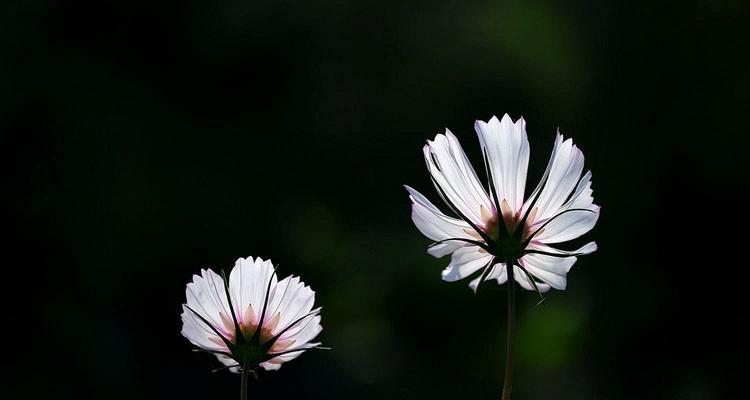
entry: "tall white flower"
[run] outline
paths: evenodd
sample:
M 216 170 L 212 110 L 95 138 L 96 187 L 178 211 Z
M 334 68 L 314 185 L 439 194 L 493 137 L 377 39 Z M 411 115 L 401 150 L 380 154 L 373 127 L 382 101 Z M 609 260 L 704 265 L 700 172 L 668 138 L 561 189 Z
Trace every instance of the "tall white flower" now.
M 572 252 L 550 246 L 577 238 L 593 228 L 599 216 L 600 207 L 593 203 L 590 171 L 583 174 L 584 156 L 570 139 L 566 139 L 558 132 L 549 162 L 540 182 L 530 195 L 524 197 L 530 150 L 523 117 L 515 122 L 506 114 L 500 121 L 495 116 L 487 122 L 476 121 L 475 126 L 485 160 L 488 190 L 484 187 L 455 136 L 448 130 L 425 145 L 423 151 L 429 173 L 438 192 L 457 217 L 448 216 L 417 191 L 407 186 L 412 204 L 412 220 L 420 231 L 435 242 L 427 251 L 436 258 L 451 254 L 451 261 L 442 273 L 443 280 L 456 281 L 482 271 L 469 285 L 475 291 L 482 281 L 493 279 L 502 284 L 508 280 L 507 264 L 513 264 L 511 275 L 524 289 L 544 292 L 552 288 L 562 290 L 566 288 L 567 274 L 579 255 L 589 254 L 597 249 L 596 242 L 591 242 Z
M 310 343 L 321 331 L 320 308 L 313 309 L 315 293 L 297 277 L 290 276 L 278 281 L 273 264 L 268 260 L 264 261 L 260 258 L 239 258 L 227 279 L 208 269 L 202 270 L 200 276 L 194 274 L 192 282 L 187 285 L 186 292 L 187 302 L 183 306 L 182 319 L 183 323 L 182 334 L 201 351 L 212 353 L 232 372 L 253 371 L 259 366 L 267 370 L 279 369 L 281 364 L 297 357 L 306 350 L 320 347 L 320 343 Z

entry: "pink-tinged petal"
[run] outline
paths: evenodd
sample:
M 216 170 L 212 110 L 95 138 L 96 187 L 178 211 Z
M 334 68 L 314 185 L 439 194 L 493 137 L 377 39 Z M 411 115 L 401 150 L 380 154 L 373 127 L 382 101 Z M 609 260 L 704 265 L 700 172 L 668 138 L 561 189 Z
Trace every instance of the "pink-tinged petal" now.
M 208 269 L 203 269 L 200 276 L 196 275 L 193 276 L 193 281 L 187 285 L 186 292 L 187 306 L 199 314 L 226 337 L 232 335 L 234 330 L 229 303 L 227 299 L 223 279 L 213 271 Z
M 293 348 L 305 347 L 309 345 L 309 342 L 316 338 L 323 329 L 320 323 L 322 317 L 318 316 L 312 316 L 300 322 L 295 328 L 291 329 L 284 334 L 283 334 L 281 339 L 287 341 L 292 341 Z
M 186 338 L 194 345 L 201 348 L 212 351 L 227 351 L 227 347 L 223 343 L 221 339 L 208 325 L 203 322 L 191 311 L 183 304 L 183 312 L 181 316 L 183 324 L 181 333 Z
M 427 167 L 437 186 L 443 191 L 450 202 L 465 216 L 478 226 L 485 226 L 481 210 L 483 208 L 494 211 L 491 201 L 479 180 L 474 169 L 470 164 L 456 138 L 450 131 L 446 129 L 446 134 L 437 134 L 434 140 L 430 141 L 424 146 L 423 151 Z
M 277 328 L 273 333 L 277 333 L 305 315 L 310 313 L 314 304 L 315 298 L 315 294 L 313 290 L 300 281 L 300 277 L 290 276 L 281 281 L 285 284 L 280 284 L 276 293 L 278 299 L 274 299 L 274 303 L 269 305 L 269 309 L 281 315 L 280 321 Z
M 229 275 L 229 289 L 232 299 L 232 304 L 235 310 L 238 320 L 241 325 L 252 324 L 257 324 L 259 318 L 262 311 L 266 292 L 270 288 L 272 292 L 277 284 L 277 278 L 274 273 L 274 267 L 271 261 L 258 258 L 247 257 L 249 258 L 239 258 Z M 252 321 L 245 321 L 246 318 L 252 318 Z M 252 308 L 252 312 L 248 311 Z
M 487 153 L 488 165 L 492 173 L 493 181 L 498 197 L 498 204 L 506 200 L 514 214 L 523 206 L 523 199 L 525 188 L 530 150 L 525 126 L 526 124 L 522 117 L 514 123 L 506 113 L 500 121 L 494 115 L 488 122 L 476 121 L 475 126 L 482 148 Z
M 459 249 L 453 253 L 450 264 L 442 272 L 442 279 L 449 282 L 460 280 L 469 276 L 488 264 L 493 257 L 476 246 L 470 246 Z

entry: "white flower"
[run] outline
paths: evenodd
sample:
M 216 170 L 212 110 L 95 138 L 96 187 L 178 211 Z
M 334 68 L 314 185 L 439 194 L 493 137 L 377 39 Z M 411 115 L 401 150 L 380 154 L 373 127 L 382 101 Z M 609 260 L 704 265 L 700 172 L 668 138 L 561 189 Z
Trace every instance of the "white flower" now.
M 182 333 L 190 342 L 201 350 L 215 354 L 219 361 L 233 372 L 238 372 L 245 367 L 254 370 L 258 365 L 267 370 L 279 369 L 282 363 L 292 360 L 306 350 L 319 347 L 320 343 L 310 343 L 321 331 L 319 308 L 313 309 L 315 293 L 297 277 L 291 276 L 279 281 L 270 260 L 265 261 L 260 258 L 239 258 L 228 278 L 228 289 L 223 278 L 209 269 L 202 270 L 200 276 L 194 274 L 192 283 L 188 283 L 186 290 L 187 303 L 183 305 L 182 319 L 183 323 Z
M 544 292 L 552 288 L 562 290 L 566 288 L 567 274 L 579 255 L 588 254 L 596 250 L 596 242 L 591 242 L 574 251 L 565 251 L 549 246 L 577 238 L 593 228 L 598 218 L 600 207 L 593 203 L 590 171 L 582 175 L 584 156 L 571 139 L 567 140 L 558 132 L 549 163 L 539 184 L 528 197 L 524 198 L 529 157 L 529 146 L 523 117 L 515 122 L 506 114 L 501 121 L 494 117 L 488 122 L 476 121 L 475 125 L 487 167 L 489 193 L 485 189 L 455 136 L 447 128 L 445 134 L 439 134 L 423 148 L 426 164 L 434 184 L 443 199 L 459 218 L 446 215 L 417 191 L 407 186 L 412 204 L 412 220 L 423 234 L 436 242 L 427 251 L 436 258 L 451 254 L 451 261 L 442 273 L 444 281 L 458 281 L 483 269 L 483 273 L 468 285 L 475 290 L 483 280 L 495 279 L 499 285 L 507 281 L 506 261 L 514 260 L 513 277 L 524 289 Z

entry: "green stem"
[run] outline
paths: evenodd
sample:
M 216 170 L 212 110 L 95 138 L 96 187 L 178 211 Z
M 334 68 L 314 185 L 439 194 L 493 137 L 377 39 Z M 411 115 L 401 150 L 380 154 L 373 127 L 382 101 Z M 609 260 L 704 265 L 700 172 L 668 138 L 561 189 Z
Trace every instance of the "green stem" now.
M 508 326 L 506 356 L 506 362 L 502 400 L 509 400 L 512 387 L 513 360 L 516 330 L 515 321 L 515 295 L 514 290 L 515 286 L 514 273 L 514 268 L 515 260 L 511 259 L 507 259 L 506 265 L 508 290 Z
M 241 400 L 246 400 L 248 399 L 247 394 L 247 386 L 249 375 L 250 370 L 247 366 L 243 366 L 242 368 L 241 385 Z

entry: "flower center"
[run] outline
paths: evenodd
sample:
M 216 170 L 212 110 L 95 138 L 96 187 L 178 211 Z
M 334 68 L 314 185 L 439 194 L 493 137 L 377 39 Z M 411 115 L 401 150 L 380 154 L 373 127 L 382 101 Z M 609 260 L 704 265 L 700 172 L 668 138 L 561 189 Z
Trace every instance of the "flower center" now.
M 261 322 L 250 304 L 244 313 L 237 315 L 238 323 L 240 329 L 240 333 L 244 338 L 244 345 L 239 346 L 236 350 L 239 354 L 234 355 L 236 359 L 251 360 L 261 359 L 268 353 L 276 353 L 281 352 L 289 348 L 294 344 L 294 340 L 278 338 L 267 350 L 265 344 L 274 337 L 281 317 L 280 313 L 265 317 L 260 331 L 257 343 L 251 342 Z M 237 334 L 232 317 L 220 312 L 223 328 L 223 334 L 228 340 L 236 345 L 238 345 Z M 214 342 L 225 348 L 223 341 L 219 338 L 215 338 Z
M 495 249 L 496 256 L 501 256 L 505 258 L 518 258 L 524 249 L 524 242 L 532 232 L 531 227 L 537 213 L 536 207 L 531 210 L 522 228 L 518 226 L 522 219 L 521 210 L 514 213 L 505 199 L 500 205 L 500 210 L 504 224 L 503 228 L 500 225 L 500 216 L 496 213 L 490 211 L 483 206 L 480 206 L 480 214 L 483 222 L 478 226 L 494 243 L 487 243 Z M 482 242 L 486 242 L 482 236 L 472 229 L 467 229 L 466 232 L 477 240 Z M 500 239 L 500 229 L 508 229 L 508 235 L 504 235 L 504 239 Z M 482 249 L 480 251 L 486 251 Z

